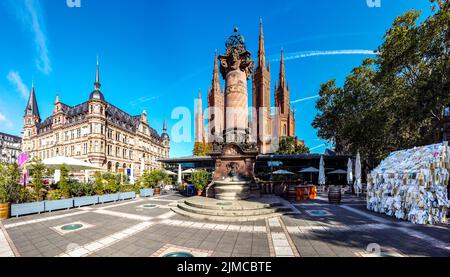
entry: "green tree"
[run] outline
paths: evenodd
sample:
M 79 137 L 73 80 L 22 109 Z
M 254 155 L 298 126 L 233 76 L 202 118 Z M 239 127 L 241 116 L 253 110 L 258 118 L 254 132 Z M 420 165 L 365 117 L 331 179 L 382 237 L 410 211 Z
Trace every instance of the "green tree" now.
M 298 138 L 294 137 L 282 137 L 279 142 L 279 147 L 277 152 L 275 153 L 280 154 L 284 154 L 288 155 L 297 154 L 305 154 L 310 153 L 310 151 L 308 147 L 298 141 Z
M 60 180 L 58 186 L 58 188 L 61 192 L 64 197 L 68 197 L 72 196 L 70 195 L 69 172 L 69 171 L 66 165 L 61 165 L 60 168 Z
M 384 41 L 378 49 L 376 58 L 364 60 L 361 66 L 354 68 L 342 87 L 337 86 L 335 81 L 331 80 L 322 85 L 319 92 L 320 98 L 315 105 L 319 112 L 312 126 L 318 129 L 318 136 L 335 144 L 337 153 L 355 154 L 358 150 L 371 168 L 391 152 L 400 149 L 408 148 L 433 142 L 432 135 L 437 123 L 442 119 L 444 107 L 450 105 L 450 84 L 449 80 L 450 64 L 450 30 L 449 26 L 450 10 L 450 0 L 430 1 L 434 11 L 432 15 L 420 22 L 420 12 L 412 10 L 396 18 L 384 37 Z
M 39 201 L 43 200 L 45 194 L 44 193 L 44 178 L 46 174 L 47 170 L 46 166 L 43 164 L 41 160 L 37 159 L 33 159 L 31 167 L 31 173 L 33 189 L 35 196 L 36 200 Z
M 212 149 L 212 148 L 211 144 L 202 142 L 197 142 L 194 144 L 193 155 L 196 156 L 208 156 Z

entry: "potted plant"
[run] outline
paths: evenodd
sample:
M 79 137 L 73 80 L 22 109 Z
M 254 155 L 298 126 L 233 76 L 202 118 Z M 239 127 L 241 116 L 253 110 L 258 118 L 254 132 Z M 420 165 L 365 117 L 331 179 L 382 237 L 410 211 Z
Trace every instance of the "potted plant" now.
M 103 194 L 98 194 L 99 196 L 99 203 L 103 203 L 114 202 L 119 200 L 119 196 L 117 184 L 116 182 L 117 178 L 114 174 L 110 173 L 107 173 L 103 175 L 99 172 L 97 172 L 95 176 L 95 182 L 97 189 L 97 191 L 100 191 L 100 186 L 103 190 Z
M 120 187 L 119 200 L 123 200 L 134 199 L 136 196 L 135 189 L 133 185 L 127 184 L 122 184 Z
M 140 187 L 139 194 L 140 192 L 140 197 L 150 197 L 154 195 L 154 186 L 153 182 L 154 182 L 153 178 L 150 172 L 147 171 L 143 173 L 143 174 L 138 182 Z
M 191 180 L 192 178 L 192 183 L 195 187 L 197 191 L 197 195 L 200 196 L 202 196 L 203 192 L 203 190 L 207 187 L 209 178 L 209 173 L 205 170 L 199 170 L 192 173 L 192 175 Z
M 161 183 L 168 182 L 169 182 L 170 178 L 163 170 L 155 170 L 148 172 L 144 172 L 143 177 L 142 179 L 144 183 L 150 187 L 154 188 L 154 195 L 160 195 L 161 193 Z
M 10 165 L 0 164 L 0 220 L 9 218 L 11 215 L 11 202 L 13 202 L 16 191 L 19 187 L 18 185 L 20 177 L 19 169 L 17 165 Z

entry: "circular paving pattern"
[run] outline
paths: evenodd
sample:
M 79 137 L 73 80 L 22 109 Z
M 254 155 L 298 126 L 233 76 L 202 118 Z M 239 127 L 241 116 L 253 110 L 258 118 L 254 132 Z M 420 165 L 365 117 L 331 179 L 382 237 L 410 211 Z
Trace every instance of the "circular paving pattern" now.
M 190 253 L 186 252 L 173 252 L 169 253 L 163 256 L 163 257 L 167 257 L 182 258 L 188 258 L 193 257 L 195 256 Z
M 60 228 L 65 231 L 70 231 L 77 230 L 83 227 L 83 225 L 81 224 L 69 224 L 71 225 L 66 225 Z

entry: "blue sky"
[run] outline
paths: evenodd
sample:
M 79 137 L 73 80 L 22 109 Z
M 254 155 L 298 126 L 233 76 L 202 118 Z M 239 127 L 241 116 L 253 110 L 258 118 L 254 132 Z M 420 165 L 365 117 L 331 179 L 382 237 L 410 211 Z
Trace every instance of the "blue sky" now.
M 161 133 L 164 117 L 168 120 L 169 129 L 179 120 L 170 118 L 174 107 L 186 107 L 194 112 L 194 99 L 201 88 L 205 104 L 207 87 L 211 84 L 213 61 L 215 50 L 223 53 L 225 40 L 232 32 L 234 26 L 238 26 L 255 58 L 258 50 L 259 20 L 263 18 L 267 56 L 272 68 L 272 82 L 278 79 L 280 49 L 284 47 L 286 58 L 286 71 L 291 90 L 291 99 L 297 112 L 297 134 L 315 152 L 323 152 L 327 143 L 319 140 L 311 123 L 316 114 L 315 103 L 320 84 L 335 77 L 340 85 L 347 74 L 365 58 L 370 56 L 369 51 L 376 50 L 386 30 L 397 16 L 412 8 L 423 10 L 423 17 L 431 13 L 427 0 L 381 0 L 381 7 L 370 8 L 365 0 L 309 1 L 305 0 L 213 1 L 186 1 L 180 0 L 158 1 L 130 0 L 81 0 L 81 8 L 69 8 L 64 0 L 3 0 L 0 5 L 0 131 L 20 135 L 23 124 L 22 118 L 32 80 L 34 78 L 41 118 L 51 115 L 56 94 L 65 104 L 73 105 L 86 101 L 93 88 L 96 54 L 100 55 L 102 91 L 108 101 L 132 114 L 139 114 L 144 110 L 148 112 L 150 125 Z M 171 157 L 191 155 L 193 142 L 172 143 Z M 194 130 L 192 114 L 192 135 Z

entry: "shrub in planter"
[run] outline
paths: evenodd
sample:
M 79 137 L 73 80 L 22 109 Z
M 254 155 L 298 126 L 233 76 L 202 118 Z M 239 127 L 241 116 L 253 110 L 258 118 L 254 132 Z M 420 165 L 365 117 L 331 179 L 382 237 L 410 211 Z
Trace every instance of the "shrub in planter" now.
M 11 205 L 12 202 L 16 202 L 19 194 L 20 186 L 18 185 L 20 177 L 20 173 L 17 165 L 12 165 L 0 164 L 0 219 L 5 219 L 10 217 Z
M 193 184 L 197 190 L 198 195 L 201 196 L 201 195 L 203 191 L 207 186 L 209 181 L 209 173 L 205 170 L 199 170 L 197 171 L 192 173 L 192 182 Z
M 52 190 L 54 191 L 50 191 L 47 195 L 47 201 L 45 201 L 45 211 L 51 212 L 52 211 L 66 209 L 73 208 L 73 200 L 72 198 L 68 199 L 63 199 L 63 193 L 59 190 Z

